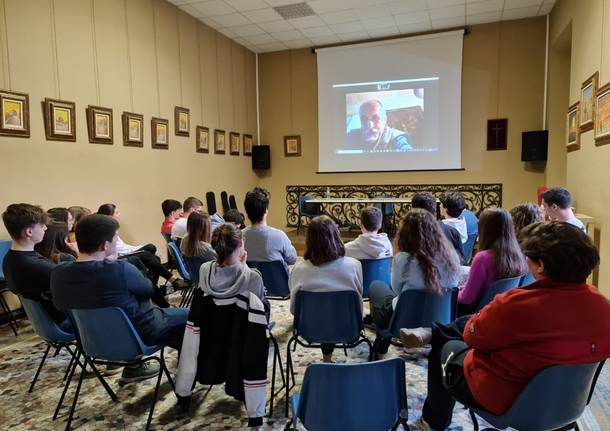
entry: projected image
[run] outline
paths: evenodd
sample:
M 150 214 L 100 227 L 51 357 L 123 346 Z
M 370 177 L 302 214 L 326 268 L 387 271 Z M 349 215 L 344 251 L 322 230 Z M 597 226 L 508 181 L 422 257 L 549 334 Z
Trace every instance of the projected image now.
M 408 152 L 421 147 L 418 142 L 418 133 L 423 126 L 424 120 L 424 88 L 419 88 L 410 89 L 346 94 L 346 146 L 343 150 L 363 152 Z

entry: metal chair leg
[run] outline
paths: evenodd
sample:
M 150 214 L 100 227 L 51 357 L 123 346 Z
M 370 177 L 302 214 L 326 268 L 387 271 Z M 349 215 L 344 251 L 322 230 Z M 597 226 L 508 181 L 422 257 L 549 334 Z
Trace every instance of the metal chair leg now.
M 8 316 L 9 323 L 13 332 L 15 336 L 19 336 L 16 329 L 15 320 L 13 313 L 10 309 L 3 296 L 1 292 L 0 294 L 0 307 L 2 307 L 4 314 Z
M 163 369 L 165 368 L 164 363 L 161 359 L 154 357 L 159 363 L 160 368 L 153 396 L 153 399 L 148 418 L 146 427 L 146 431 L 150 430 L 150 427 L 152 420 L 154 409 L 157 401 L 160 384 L 163 373 Z
M 72 403 L 70 411 L 66 425 L 66 431 L 71 429 L 70 427 L 76 407 L 83 379 L 86 372 L 87 360 L 82 368 L 77 386 L 74 396 L 73 403 Z
M 93 360 L 89 359 L 86 355 L 83 355 L 85 359 L 85 365 L 88 364 L 90 365 L 93 371 L 100 382 L 114 403 L 115 402 L 116 402 L 118 398 L 114 392 L 110 387 L 101 374 L 98 370 L 93 361 Z
M 37 380 L 41 370 L 44 364 L 48 354 L 51 347 L 51 346 L 52 345 L 48 344 L 43 356 L 43 357 L 36 372 L 33 380 L 29 388 L 28 393 L 31 393 Z
M 477 418 L 475 414 L 472 409 L 469 409 L 469 413 L 473 424 L 474 431 L 479 431 L 479 426 Z
M 75 371 L 78 365 L 80 365 L 79 357 L 81 356 L 80 350 L 77 350 L 76 357 L 75 357 L 71 367 L 69 367 L 69 374 L 68 378 L 66 382 L 55 411 L 52 420 L 56 420 L 60 409 L 63 403 L 63 401 L 68 390 Z

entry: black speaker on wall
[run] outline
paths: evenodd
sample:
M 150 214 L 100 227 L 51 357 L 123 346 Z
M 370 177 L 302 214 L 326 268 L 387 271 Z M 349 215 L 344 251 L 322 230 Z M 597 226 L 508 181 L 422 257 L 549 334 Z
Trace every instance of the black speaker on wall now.
M 269 145 L 252 145 L 252 169 L 257 170 L 266 170 L 270 169 L 270 149 Z
M 548 151 L 548 130 L 542 130 L 540 131 L 530 131 L 522 133 L 522 150 L 521 159 L 522 161 L 535 162 L 547 161 Z

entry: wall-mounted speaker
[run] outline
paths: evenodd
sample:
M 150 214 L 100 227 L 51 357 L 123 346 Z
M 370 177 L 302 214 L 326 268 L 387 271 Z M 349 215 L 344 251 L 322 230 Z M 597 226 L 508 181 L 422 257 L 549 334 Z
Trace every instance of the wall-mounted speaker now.
M 530 131 L 522 133 L 522 148 L 521 159 L 522 161 L 535 162 L 547 161 L 548 153 L 548 130 L 542 130 L 540 131 Z
M 266 170 L 270 169 L 270 149 L 269 145 L 252 145 L 252 170 Z

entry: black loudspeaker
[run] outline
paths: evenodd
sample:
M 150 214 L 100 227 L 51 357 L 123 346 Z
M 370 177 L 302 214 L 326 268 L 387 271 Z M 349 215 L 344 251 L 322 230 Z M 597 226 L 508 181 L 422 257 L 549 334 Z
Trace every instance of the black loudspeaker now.
M 270 149 L 269 145 L 252 145 L 252 169 L 257 170 L 266 170 L 270 169 Z
M 530 131 L 522 133 L 522 150 L 521 159 L 522 161 L 535 162 L 547 161 L 548 151 L 548 130 L 542 130 L 540 131 Z

